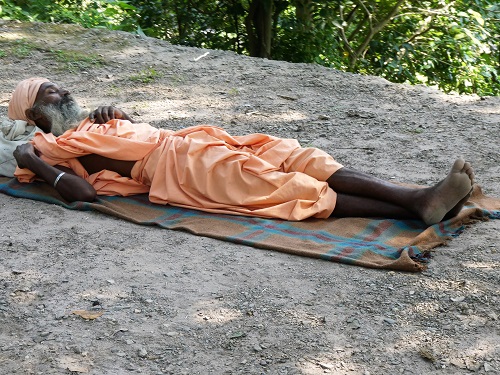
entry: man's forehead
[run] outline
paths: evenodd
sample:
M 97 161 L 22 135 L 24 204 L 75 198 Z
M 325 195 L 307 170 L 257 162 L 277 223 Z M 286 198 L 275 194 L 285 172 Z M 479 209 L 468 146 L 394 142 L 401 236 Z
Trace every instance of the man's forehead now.
M 56 88 L 60 87 L 58 85 L 54 83 L 49 81 L 50 82 L 45 82 L 41 85 L 39 89 L 36 97 L 35 102 L 38 102 L 43 96 L 46 90 L 50 88 Z
M 43 91 L 51 87 L 55 87 L 55 88 L 59 87 L 58 85 L 52 82 L 46 82 L 42 84 L 39 89 L 39 92 Z

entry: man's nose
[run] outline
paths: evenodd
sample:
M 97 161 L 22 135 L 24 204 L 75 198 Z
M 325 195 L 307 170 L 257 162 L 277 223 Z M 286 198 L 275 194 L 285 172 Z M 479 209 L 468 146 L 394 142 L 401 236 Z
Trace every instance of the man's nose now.
M 63 88 L 60 88 L 59 92 L 61 96 L 65 96 L 70 95 L 70 93 L 67 89 Z

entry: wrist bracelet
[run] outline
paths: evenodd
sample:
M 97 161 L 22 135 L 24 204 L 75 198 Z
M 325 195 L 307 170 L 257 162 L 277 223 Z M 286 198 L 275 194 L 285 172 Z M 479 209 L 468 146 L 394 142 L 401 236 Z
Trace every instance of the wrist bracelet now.
M 61 172 L 56 178 L 53 184 L 53 187 L 56 188 L 56 186 L 58 183 L 60 179 L 66 172 Z

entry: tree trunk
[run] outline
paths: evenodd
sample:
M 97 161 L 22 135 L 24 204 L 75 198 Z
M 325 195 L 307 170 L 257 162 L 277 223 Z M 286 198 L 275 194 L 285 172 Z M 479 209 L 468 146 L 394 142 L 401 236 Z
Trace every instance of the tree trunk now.
M 249 50 L 250 56 L 256 57 L 271 58 L 272 27 L 273 7 L 273 0 L 252 0 L 248 13 L 245 19 L 245 24 L 247 31 L 249 46 Z
M 312 0 L 295 0 L 296 12 L 296 18 L 298 21 L 299 28 L 303 31 L 310 31 L 312 27 Z

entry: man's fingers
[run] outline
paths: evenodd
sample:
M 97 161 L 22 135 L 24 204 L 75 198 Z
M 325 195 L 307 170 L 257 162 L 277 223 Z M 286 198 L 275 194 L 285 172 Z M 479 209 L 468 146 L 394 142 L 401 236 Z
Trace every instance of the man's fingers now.
M 89 119 L 94 121 L 96 123 L 105 123 L 111 120 L 116 119 L 125 119 L 131 121 L 131 119 L 126 113 L 119 109 L 115 107 L 111 106 L 99 106 L 96 110 L 92 111 L 89 115 Z

